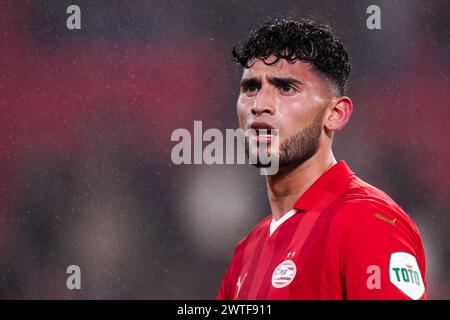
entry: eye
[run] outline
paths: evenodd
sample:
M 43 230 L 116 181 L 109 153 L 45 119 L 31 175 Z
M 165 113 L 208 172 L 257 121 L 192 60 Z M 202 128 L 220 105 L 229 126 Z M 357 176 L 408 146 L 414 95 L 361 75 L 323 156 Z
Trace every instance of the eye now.
M 293 85 L 289 84 L 284 84 L 280 86 L 279 89 L 283 95 L 291 95 L 295 94 L 297 90 L 296 89 Z
M 259 90 L 258 86 L 253 85 L 249 85 L 247 86 L 243 86 L 242 88 L 242 92 L 247 93 L 245 94 L 252 96 L 250 95 L 254 95 L 257 94 L 258 88 Z

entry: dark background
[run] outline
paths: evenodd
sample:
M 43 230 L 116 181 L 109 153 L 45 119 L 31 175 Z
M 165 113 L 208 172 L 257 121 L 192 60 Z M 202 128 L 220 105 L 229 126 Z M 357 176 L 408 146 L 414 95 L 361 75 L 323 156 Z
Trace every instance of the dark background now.
M 449 165 L 450 69 L 450 1 L 114 1 L 0 1 L 0 298 L 57 299 L 214 299 L 236 243 L 256 224 L 270 213 L 263 177 L 251 166 L 212 165 L 173 165 L 169 156 L 174 143 L 169 140 L 173 130 L 184 127 L 193 133 L 193 120 L 203 120 L 203 128 L 236 128 L 235 106 L 241 69 L 231 62 L 231 48 L 268 19 L 278 17 L 308 17 L 333 26 L 346 44 L 353 64 L 349 94 L 354 101 L 354 112 L 347 128 L 335 137 L 335 156 L 344 159 L 359 176 L 390 194 L 416 222 L 422 234 L 427 256 L 428 296 L 433 299 L 450 299 Z M 81 266 L 82 290 L 69 291 L 66 286 L 66 267 L 73 264 Z M 75 3 L 81 7 L 81 30 L 71 31 L 66 28 L 66 7 Z M 381 7 L 381 30 L 368 30 L 366 9 L 371 3 Z

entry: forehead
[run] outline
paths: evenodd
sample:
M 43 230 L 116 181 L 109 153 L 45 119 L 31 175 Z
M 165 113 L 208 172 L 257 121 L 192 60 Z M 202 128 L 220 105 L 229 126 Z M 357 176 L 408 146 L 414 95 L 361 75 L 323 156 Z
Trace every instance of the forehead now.
M 308 81 L 317 80 L 318 76 L 314 71 L 312 66 L 308 63 L 297 60 L 293 63 L 290 63 L 283 59 L 281 59 L 276 63 L 272 65 L 268 65 L 260 59 L 256 59 L 251 62 L 254 63 L 250 68 L 245 68 L 243 72 L 242 78 L 254 78 L 275 77 L 291 77 L 301 81 Z M 271 62 L 271 58 L 265 61 L 269 63 Z

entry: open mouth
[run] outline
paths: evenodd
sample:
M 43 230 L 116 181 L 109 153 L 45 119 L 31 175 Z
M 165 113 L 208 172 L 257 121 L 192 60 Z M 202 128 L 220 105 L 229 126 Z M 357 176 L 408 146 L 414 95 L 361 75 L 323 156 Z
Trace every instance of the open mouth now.
M 272 141 L 278 134 L 278 129 L 276 129 L 271 125 L 265 122 L 253 122 L 250 127 L 251 131 L 249 135 L 249 138 L 255 141 L 264 143 L 268 143 Z

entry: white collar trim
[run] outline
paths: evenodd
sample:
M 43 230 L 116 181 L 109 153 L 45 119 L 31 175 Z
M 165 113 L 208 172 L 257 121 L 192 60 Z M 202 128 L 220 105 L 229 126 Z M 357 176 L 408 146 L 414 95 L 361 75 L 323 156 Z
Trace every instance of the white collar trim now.
M 273 217 L 270 225 L 270 235 L 268 236 L 271 236 L 276 229 L 284 222 L 293 216 L 297 211 L 296 209 L 292 209 L 283 215 L 280 219 L 276 220 Z

